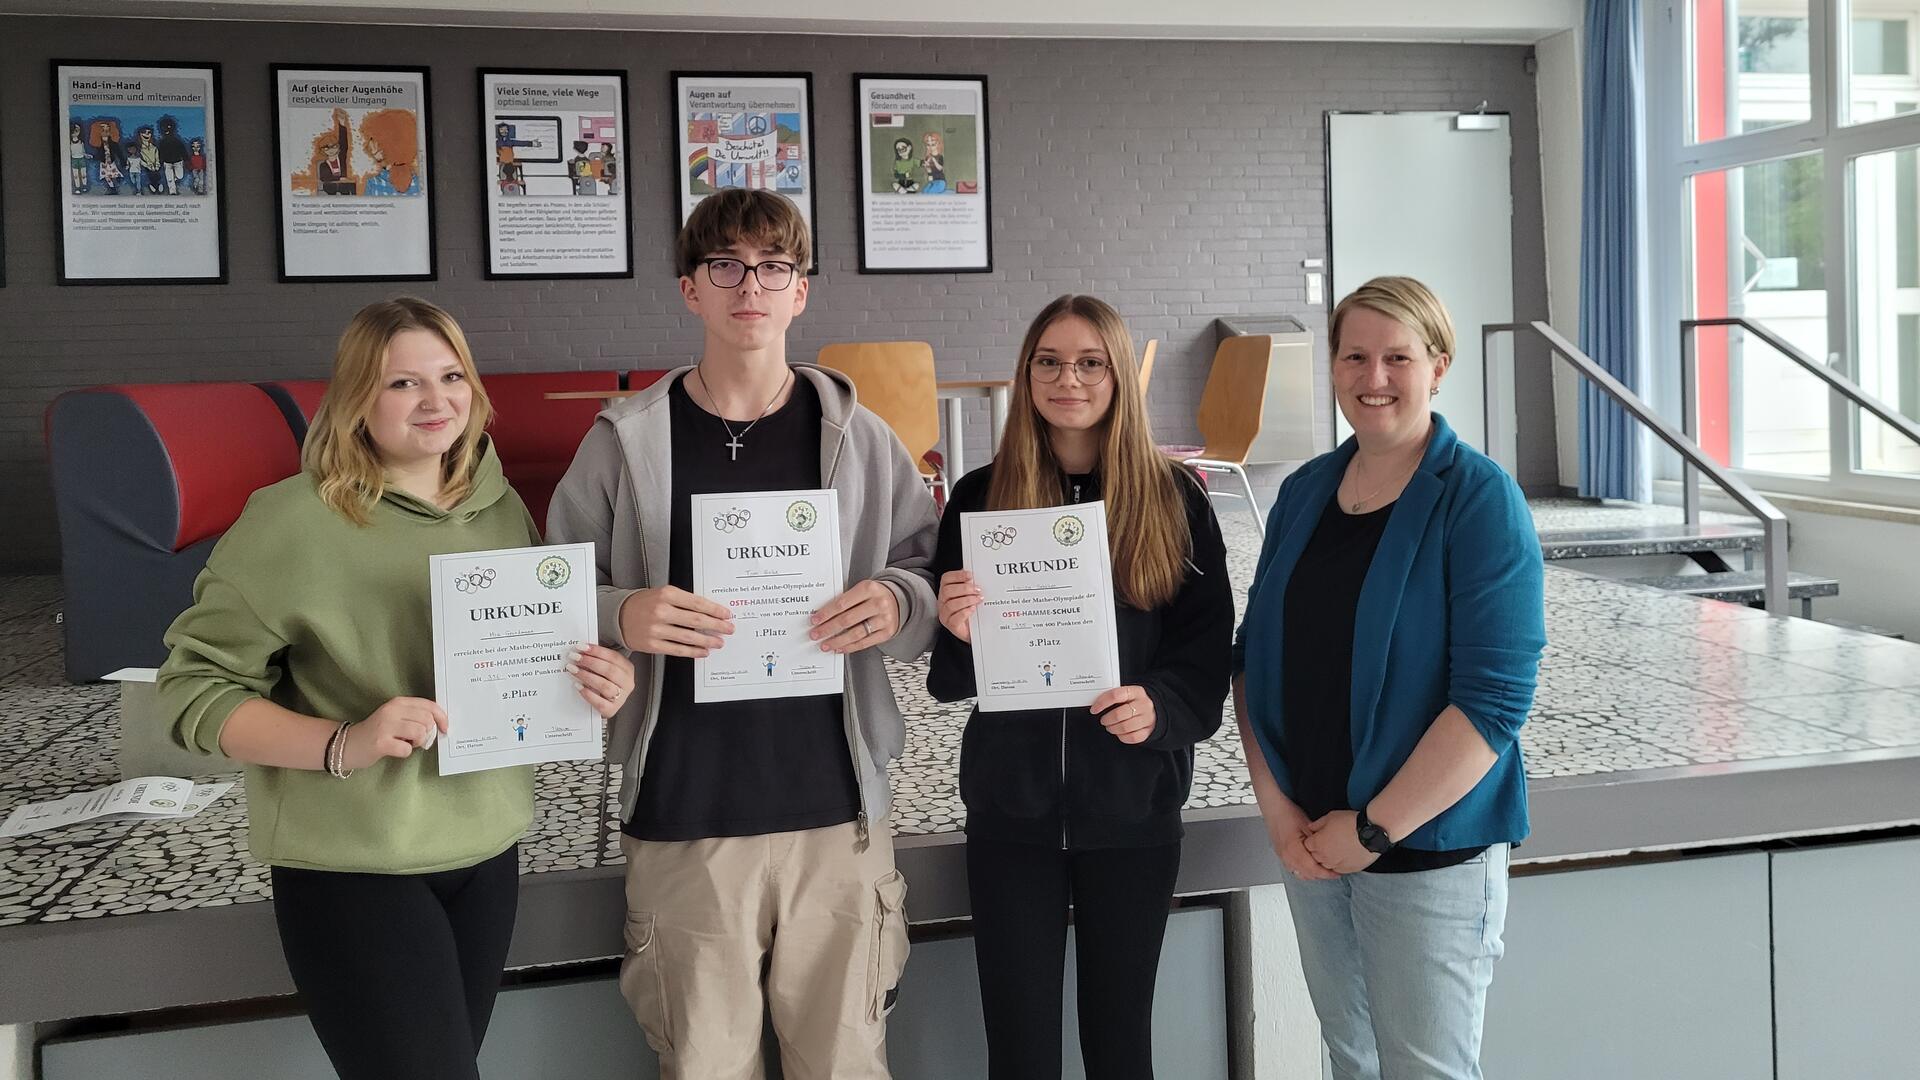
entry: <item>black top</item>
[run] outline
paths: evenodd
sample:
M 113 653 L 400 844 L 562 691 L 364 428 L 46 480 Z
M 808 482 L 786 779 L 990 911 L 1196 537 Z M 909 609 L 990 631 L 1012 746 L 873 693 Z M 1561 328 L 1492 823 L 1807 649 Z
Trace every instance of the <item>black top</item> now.
M 1284 602 L 1282 693 L 1284 761 L 1292 780 L 1294 799 L 1307 818 L 1315 820 L 1332 811 L 1352 809 L 1347 790 L 1353 763 L 1351 708 L 1352 659 L 1357 607 L 1361 590 L 1395 504 L 1354 516 L 1341 511 L 1336 493 L 1324 509 L 1287 585 Z M 1397 846 L 1370 865 L 1368 871 L 1388 873 L 1435 869 L 1464 863 L 1482 851 L 1484 847 L 1433 852 Z
M 859 813 L 858 787 L 845 730 L 842 695 L 695 704 L 692 660 L 667 656 L 658 722 L 651 740 L 633 816 L 624 831 L 639 839 L 673 841 L 815 829 L 853 821 Z M 694 404 L 681 379 L 669 389 L 672 461 L 672 507 L 668 581 L 676 587 L 692 590 L 691 495 L 704 493 L 818 488 L 821 418 L 819 396 L 809 381 L 796 377 L 788 403 L 741 435 L 738 460 L 730 458 L 728 431 L 719 418 Z M 738 434 L 747 424 L 735 421 L 731 429 Z
M 1147 740 L 1129 746 L 1110 734 L 1087 708 L 971 713 L 963 737 L 958 779 L 971 837 L 1073 850 L 1148 846 L 1175 842 L 1183 833 L 1180 812 L 1192 786 L 1193 746 L 1218 730 L 1229 683 L 1234 608 L 1220 529 L 1199 482 L 1185 477 L 1186 513 L 1192 542 L 1186 579 L 1172 601 L 1148 612 L 1116 602 L 1120 670 L 1123 683 L 1147 689 L 1158 723 Z M 954 486 L 941 526 L 933 568 L 935 577 L 962 566 L 960 513 L 985 510 L 992 465 L 969 473 Z M 927 680 L 928 691 L 939 701 L 958 701 L 976 696 L 971 648 L 942 627 L 937 633 Z M 1099 476 L 1065 476 L 1063 489 L 1074 502 L 1101 499 Z

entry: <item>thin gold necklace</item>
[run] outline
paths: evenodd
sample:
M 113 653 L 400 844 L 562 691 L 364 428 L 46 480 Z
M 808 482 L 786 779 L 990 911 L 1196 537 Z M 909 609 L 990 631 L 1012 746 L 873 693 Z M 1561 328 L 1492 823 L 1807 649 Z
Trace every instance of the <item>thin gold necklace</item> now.
M 744 428 L 736 434 L 724 416 L 719 411 L 720 407 L 716 397 L 712 394 L 701 374 L 700 365 L 696 365 L 694 376 L 699 382 L 704 395 L 708 397 L 715 409 L 714 415 L 722 424 L 730 438 L 725 444 L 730 450 L 730 460 L 737 461 L 738 450 L 742 447 L 741 438 L 770 413 L 774 404 L 793 377 L 792 368 L 788 368 L 787 375 L 760 414 Z
M 1363 507 L 1388 486 L 1388 482 L 1383 482 L 1366 495 L 1356 499 L 1351 503 L 1347 512 L 1351 514 L 1358 514 Z M 1413 458 L 1413 468 L 1407 471 L 1407 479 L 1411 476 L 1423 459 L 1432 431 L 1431 427 L 1422 442 L 1420 452 Z M 1364 471 L 1364 460 L 1356 453 L 1355 462 L 1357 471 Z

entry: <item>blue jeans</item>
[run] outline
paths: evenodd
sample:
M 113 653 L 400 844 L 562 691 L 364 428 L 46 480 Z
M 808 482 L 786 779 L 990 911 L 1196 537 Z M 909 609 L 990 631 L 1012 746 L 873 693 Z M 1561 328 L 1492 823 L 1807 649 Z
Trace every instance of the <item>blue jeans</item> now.
M 1479 1056 L 1487 991 L 1500 954 L 1507 906 L 1509 847 L 1503 843 L 1468 862 L 1439 870 L 1398 874 L 1355 873 L 1330 881 L 1305 881 L 1286 873 L 1285 884 L 1307 985 L 1330 1053 L 1335 1080 L 1481 1080 Z

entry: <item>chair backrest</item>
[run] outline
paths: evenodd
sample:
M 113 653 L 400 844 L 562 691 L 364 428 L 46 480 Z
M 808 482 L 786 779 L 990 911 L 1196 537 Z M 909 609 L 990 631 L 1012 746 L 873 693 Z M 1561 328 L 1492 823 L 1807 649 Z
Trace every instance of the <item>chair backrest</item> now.
M 818 355 L 817 364 L 846 374 L 854 383 L 858 401 L 885 421 L 903 442 L 911 458 L 918 464 L 939 439 L 939 411 L 933 351 L 929 343 L 908 341 L 845 343 L 823 346 Z
M 1205 457 L 1243 464 L 1260 429 L 1273 339 L 1265 335 L 1240 335 L 1223 339 L 1218 346 L 1197 413 L 1198 425 L 1206 446 Z
M 635 391 L 647 388 L 668 374 L 668 369 L 634 369 L 625 373 L 623 386 L 627 389 Z
M 1140 356 L 1139 367 L 1139 381 L 1141 397 L 1144 404 L 1147 395 L 1160 339 L 1148 339 Z
M 610 370 L 530 373 L 482 373 L 482 379 L 496 414 L 489 430 L 504 466 L 533 461 L 569 463 L 603 405 L 599 400 L 550 401 L 544 397 L 548 392 L 617 390 L 619 374 Z

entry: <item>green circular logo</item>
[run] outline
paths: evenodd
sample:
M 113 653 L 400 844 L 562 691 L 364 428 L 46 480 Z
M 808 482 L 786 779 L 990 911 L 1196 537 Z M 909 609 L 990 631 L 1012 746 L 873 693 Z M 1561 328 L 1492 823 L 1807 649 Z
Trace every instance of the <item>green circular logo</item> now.
M 536 578 L 544 586 L 551 589 L 558 589 L 569 583 L 571 576 L 570 563 L 564 558 L 557 556 L 549 556 L 541 561 L 536 568 Z
M 158 798 L 149 800 L 151 805 L 163 808 L 171 808 L 177 805 L 175 801 L 168 799 L 161 799 Z
M 790 504 L 786 512 L 786 521 L 793 530 L 800 532 L 810 531 L 818 521 L 818 511 L 809 501 L 801 500 Z
M 1051 531 L 1055 540 L 1063 546 L 1071 547 L 1076 545 L 1084 539 L 1086 530 L 1083 522 L 1077 516 L 1065 515 L 1056 520 Z

